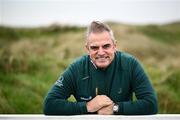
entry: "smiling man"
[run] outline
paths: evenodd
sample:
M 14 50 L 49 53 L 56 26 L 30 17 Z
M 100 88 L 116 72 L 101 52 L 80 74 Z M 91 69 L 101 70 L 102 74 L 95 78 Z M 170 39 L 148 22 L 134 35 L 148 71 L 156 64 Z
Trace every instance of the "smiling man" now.
M 116 50 L 116 42 L 112 30 L 106 25 L 98 21 L 93 21 L 87 29 L 86 44 L 85 46 L 88 54 L 81 57 L 71 64 L 61 75 L 50 90 L 47 95 L 44 102 L 44 114 L 49 115 L 75 115 L 86 114 L 117 115 L 138 115 L 157 114 L 157 98 L 155 94 L 154 90 L 146 73 L 144 72 L 143 68 L 137 59 L 131 55 L 127 53 Z M 67 100 L 70 95 L 74 95 L 76 102 L 71 102 Z M 135 94 L 137 100 L 133 100 L 133 93 Z

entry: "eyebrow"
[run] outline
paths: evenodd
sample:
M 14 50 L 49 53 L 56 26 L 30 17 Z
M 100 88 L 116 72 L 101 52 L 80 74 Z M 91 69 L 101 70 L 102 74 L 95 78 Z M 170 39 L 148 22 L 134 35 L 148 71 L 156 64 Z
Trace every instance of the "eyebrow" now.
M 107 43 L 101 46 L 112 45 L 110 43 Z M 89 45 L 91 46 L 95 46 L 99 47 L 99 45 Z
M 101 46 L 103 49 L 104 49 L 111 46 L 111 44 L 109 43 L 107 43 Z M 99 49 L 100 46 L 96 45 L 90 45 L 89 47 L 92 49 Z

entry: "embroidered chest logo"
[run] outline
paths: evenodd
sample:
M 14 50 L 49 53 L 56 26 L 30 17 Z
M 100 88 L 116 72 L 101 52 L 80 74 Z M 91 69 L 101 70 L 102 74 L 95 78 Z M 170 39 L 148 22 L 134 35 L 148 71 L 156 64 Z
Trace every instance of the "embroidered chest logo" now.
M 64 86 L 63 85 L 63 82 L 64 78 L 62 75 L 56 82 L 55 84 L 59 86 L 60 87 Z
M 122 88 L 119 88 L 118 93 L 119 94 L 123 93 L 122 92 Z

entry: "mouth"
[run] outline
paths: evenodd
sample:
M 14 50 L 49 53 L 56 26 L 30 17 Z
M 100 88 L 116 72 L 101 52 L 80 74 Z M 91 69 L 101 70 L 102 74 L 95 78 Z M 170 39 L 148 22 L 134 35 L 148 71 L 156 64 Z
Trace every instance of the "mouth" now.
M 103 57 L 105 56 L 98 56 L 94 59 L 97 60 L 99 62 L 105 62 L 111 58 L 109 56 Z

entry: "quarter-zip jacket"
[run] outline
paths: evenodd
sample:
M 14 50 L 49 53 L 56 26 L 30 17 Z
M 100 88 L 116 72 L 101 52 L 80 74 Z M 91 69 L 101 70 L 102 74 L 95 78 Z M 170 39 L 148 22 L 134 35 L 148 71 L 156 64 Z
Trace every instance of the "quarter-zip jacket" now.
M 119 105 L 119 111 L 115 114 L 128 115 L 132 115 L 157 114 L 157 97 L 148 77 L 140 63 L 136 58 L 129 54 L 124 52 L 117 51 L 115 54 L 115 57 L 111 64 L 105 69 L 96 68 L 91 61 L 90 57 L 87 54 L 78 59 L 73 63 L 61 74 L 59 78 L 48 93 L 45 99 L 44 104 L 44 114 L 49 115 L 70 115 L 89 114 L 87 110 L 86 103 L 91 100 L 96 96 L 97 88 L 99 95 L 106 95 L 117 104 Z M 76 102 L 71 102 L 66 99 L 71 95 L 74 95 Z M 133 94 L 134 92 L 137 100 L 133 100 Z

